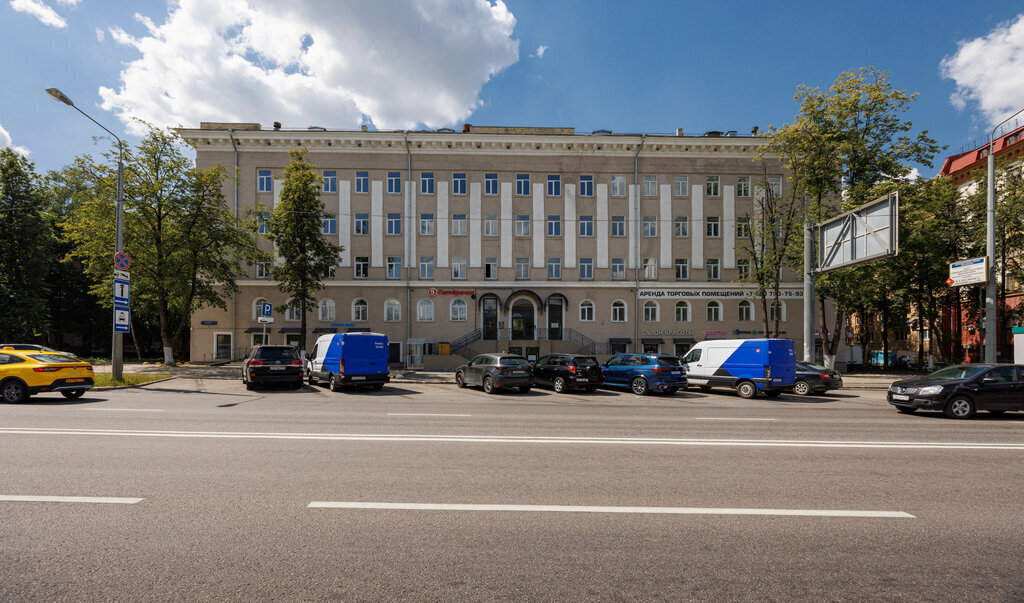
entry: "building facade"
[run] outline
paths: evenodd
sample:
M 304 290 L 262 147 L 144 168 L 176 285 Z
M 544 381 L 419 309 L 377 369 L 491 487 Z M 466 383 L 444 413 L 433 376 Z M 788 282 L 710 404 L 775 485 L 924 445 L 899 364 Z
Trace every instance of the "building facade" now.
M 266 326 L 266 341 L 310 347 L 316 334 L 364 328 L 389 335 L 393 362 L 436 369 L 454 366 L 475 352 L 509 350 L 533 356 L 552 351 L 584 351 L 600 355 L 636 349 L 680 354 L 702 339 L 764 336 L 761 304 L 751 297 L 740 276 L 750 265 L 744 250 L 757 194 L 767 185 L 782 193 L 787 182 L 781 165 L 771 157 L 754 161 L 764 141 L 730 132 L 697 136 L 577 134 L 570 128 L 483 128 L 466 125 L 462 131 L 390 132 L 261 129 L 257 124 L 206 124 L 179 132 L 197 151 L 197 166 L 204 169 L 216 164 L 237 168 L 238 180 L 225 182 L 225 197 L 239 217 L 259 204 L 271 208 L 278 198 L 289 151 L 302 146 L 323 179 L 323 235 L 343 247 L 336 269 L 324 279 L 317 311 L 307 317 L 308 341 L 298 342 L 299 315 L 274 312 L 275 322 Z M 192 317 L 191 359 L 236 358 L 264 338 L 264 326 L 256 320 L 263 301 L 282 308 L 287 300 L 270 278 L 270 265 L 251 266 L 225 311 L 206 307 Z M 781 298 L 769 310 L 781 315 L 781 331 L 801 349 L 802 277 L 784 269 Z M 261 240 L 260 247 L 272 253 L 270 241 Z

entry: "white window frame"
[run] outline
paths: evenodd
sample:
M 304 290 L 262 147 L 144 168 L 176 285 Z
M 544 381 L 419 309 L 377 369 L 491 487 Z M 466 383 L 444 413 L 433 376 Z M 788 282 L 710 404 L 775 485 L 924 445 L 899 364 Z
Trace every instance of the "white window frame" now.
M 435 261 L 433 256 L 420 256 L 419 269 L 420 280 L 433 280 L 435 272 Z
M 689 258 L 675 258 L 673 264 L 675 279 L 682 281 L 689 280 L 690 276 L 689 263 Z M 680 267 L 682 267 L 684 274 L 680 276 Z
M 396 280 L 401 279 L 402 265 L 402 260 L 401 256 L 388 256 L 386 264 L 386 280 Z
M 530 216 L 527 214 L 520 214 L 516 216 L 515 223 L 515 237 L 529 237 L 531 229 Z
M 612 216 L 610 222 L 610 237 L 626 237 L 625 226 L 625 216 Z
M 364 322 L 368 321 L 368 304 L 366 300 L 361 298 L 353 300 L 351 307 L 351 316 L 353 322 Z
M 685 238 L 689 237 L 689 216 L 677 216 L 673 221 L 673 236 L 676 238 Z
M 530 196 L 530 174 L 526 173 L 516 173 L 516 196 Z
M 385 301 L 384 304 L 384 322 L 400 322 L 402 310 L 400 301 L 393 298 Z
M 674 196 L 679 197 L 686 197 L 689 195 L 688 176 L 676 176 L 674 182 Z
M 498 237 L 498 220 L 496 215 L 485 215 L 484 221 L 483 236 L 488 237 Z
M 658 179 L 656 175 L 643 175 L 643 197 L 656 197 L 658 194 Z
M 484 195 L 490 196 L 494 196 L 498 195 L 499 187 L 498 173 L 485 174 L 484 181 Z
M 468 320 L 468 305 L 466 301 L 460 298 L 451 300 L 450 305 L 450 321 L 455 322 L 463 322 Z M 459 311 L 455 310 L 459 307 Z
M 705 182 L 705 196 L 715 198 L 720 197 L 720 176 L 707 176 Z
M 718 216 L 707 216 L 705 222 L 706 230 L 705 234 L 707 238 L 721 238 L 721 218 Z
M 714 258 L 709 258 L 705 260 L 707 275 L 707 280 L 721 280 L 721 264 L 720 259 Z
M 750 197 L 750 190 L 751 178 L 748 176 L 741 176 L 737 178 L 736 191 L 736 198 L 743 198 Z
M 466 258 L 462 257 L 454 257 L 452 260 L 452 280 L 465 280 L 467 277 L 467 267 Z
M 332 193 L 337 192 L 337 170 L 326 170 L 322 172 L 323 188 L 323 192 Z
M 547 280 L 561 280 L 561 258 L 557 257 L 549 257 L 546 264 L 547 270 Z
M 579 320 L 582 322 L 595 322 L 595 305 L 593 301 L 589 300 L 581 300 L 579 307 Z
M 643 305 L 643 321 L 649 323 L 655 323 L 659 321 L 660 306 L 655 300 L 646 300 Z
M 593 197 L 594 195 L 593 189 L 594 179 L 594 175 L 580 175 L 579 180 L 579 191 L 578 195 L 581 197 Z
M 658 229 L 657 216 L 643 216 L 642 221 L 643 227 L 642 236 L 646 238 L 654 238 L 658 236 Z
M 498 277 L 498 262 L 496 257 L 485 258 L 484 266 L 485 270 L 484 275 L 485 280 L 496 280 Z
M 453 195 L 465 195 L 467 190 L 467 173 L 453 173 L 452 178 L 452 191 Z
M 614 300 L 611 305 L 611 322 L 618 323 L 624 323 L 628 322 L 628 304 L 622 300 Z
M 754 304 L 748 300 L 741 300 L 738 305 L 738 310 L 737 319 L 741 322 L 747 322 L 754 321 Z
M 626 181 L 624 175 L 613 175 L 611 178 L 611 197 L 626 197 Z
M 401 172 L 387 172 L 387 194 L 401 194 Z
M 625 280 L 625 263 L 624 258 L 612 258 L 610 264 L 611 276 L 611 280 L 617 281 L 621 280 Z
M 318 319 L 321 321 L 328 321 L 333 322 L 336 318 L 336 307 L 335 303 L 332 299 L 326 298 L 318 301 Z
M 684 300 L 680 300 L 675 304 L 674 311 L 675 322 L 690 322 L 692 318 L 692 309 L 690 303 Z M 681 312 L 685 312 L 685 315 L 681 316 Z
M 722 304 L 717 301 L 709 301 L 706 308 L 706 314 L 707 322 L 722 322 Z
M 594 237 L 594 216 L 590 215 L 579 216 L 579 221 L 578 236 L 582 238 Z
M 271 170 L 258 170 L 258 175 L 257 192 L 273 192 L 273 179 Z
M 355 193 L 360 194 L 365 194 L 369 193 L 369 171 L 355 171 Z
M 579 276 L 580 280 L 593 280 L 594 276 L 594 265 L 593 258 L 580 258 L 579 263 Z
M 360 280 L 368 279 L 369 263 L 369 256 L 357 256 L 354 258 L 353 269 L 353 278 Z
M 417 322 L 434 322 L 434 305 L 432 301 L 428 299 L 422 299 L 417 302 L 417 307 L 416 318 Z
M 433 213 L 421 213 L 420 222 L 420 236 L 432 236 L 435 234 L 434 223 L 435 219 Z
M 546 192 L 548 197 L 561 197 L 561 180 L 560 175 L 554 174 L 549 174 L 547 177 L 547 183 Z
M 466 236 L 467 232 L 467 218 L 466 214 L 452 214 L 452 227 L 451 236 Z
M 516 258 L 515 263 L 516 277 L 515 275 L 516 280 L 528 280 L 530 277 L 530 267 L 529 258 Z

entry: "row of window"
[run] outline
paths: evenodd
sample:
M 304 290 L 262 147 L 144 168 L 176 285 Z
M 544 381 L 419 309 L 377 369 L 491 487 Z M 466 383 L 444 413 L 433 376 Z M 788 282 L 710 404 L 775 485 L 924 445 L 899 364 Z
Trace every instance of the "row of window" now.
M 460 297 L 449 302 L 449 321 L 460 322 L 468 320 L 468 303 Z M 642 322 L 654 323 L 661 321 L 660 304 L 652 299 L 642 303 Z M 416 306 L 416 320 L 420 322 L 432 322 L 434 318 L 434 301 L 429 299 L 420 299 Z M 369 306 L 365 299 L 355 299 L 351 305 L 351 321 L 356 322 L 367 322 L 369 318 Z M 628 308 L 625 301 L 615 299 L 610 306 L 610 322 L 628 322 Z M 320 321 L 330 322 L 336 320 L 335 301 L 323 298 L 318 305 L 318 317 Z M 401 321 L 401 303 L 396 299 L 389 299 L 384 304 L 384 322 Z M 707 301 L 705 308 L 707 322 L 723 322 L 724 304 L 718 301 Z M 748 300 L 741 300 L 737 307 L 736 321 L 750 322 L 755 320 L 754 304 Z M 682 299 L 674 304 L 674 321 L 679 322 L 691 322 L 691 303 Z M 584 322 L 595 322 L 596 304 L 590 300 L 582 300 L 579 305 L 579 321 Z M 785 304 L 779 300 L 769 306 L 769 320 L 786 320 Z M 285 314 L 285 320 L 295 322 L 302 320 L 298 308 L 290 308 Z M 261 305 L 266 299 L 256 299 L 252 307 L 252 319 L 256 320 Z
M 642 258 L 641 269 L 641 279 L 647 281 L 658 281 L 660 275 L 657 258 Z M 401 256 L 387 256 L 385 279 L 392 280 L 401 280 L 403 264 Z M 435 280 L 435 257 L 422 255 L 419 260 L 419 280 Z M 464 280 L 468 278 L 466 257 L 451 257 L 451 279 Z M 594 258 L 585 257 L 578 260 L 578 280 L 594 280 Z M 515 279 L 528 281 L 531 277 L 531 258 L 515 258 Z M 562 280 L 562 261 L 560 257 L 547 258 L 546 270 L 547 280 Z M 353 263 L 355 279 L 369 279 L 369 256 L 356 256 Z M 721 280 L 721 259 L 708 257 L 705 261 L 706 280 Z M 675 280 L 690 280 L 689 258 L 676 258 L 673 265 Z M 626 266 L 624 258 L 610 258 L 611 280 L 626 280 Z M 498 261 L 495 256 L 484 259 L 484 279 L 489 280 L 498 280 Z M 736 261 L 739 280 L 749 278 L 750 260 L 743 258 Z M 256 279 L 270 279 L 270 262 L 256 263 Z M 326 276 L 333 278 L 336 271 L 332 268 Z
M 514 234 L 518 237 L 531 237 L 532 217 L 527 213 L 514 216 Z M 353 234 L 357 236 L 370 236 L 370 215 L 366 213 L 355 213 L 353 219 Z M 704 217 L 704 235 L 709 238 L 721 238 L 723 220 L 717 216 Z M 561 215 L 551 214 L 546 217 L 546 236 L 551 237 L 561 237 L 563 232 L 563 220 Z M 386 213 L 385 218 L 386 235 L 402 235 L 402 213 Z M 594 237 L 595 218 L 591 214 L 578 217 L 578 236 L 584 238 Z M 419 236 L 435 236 L 435 215 L 431 213 L 420 213 Z M 467 236 L 467 214 L 452 214 L 450 236 Z M 686 215 L 673 218 L 673 236 L 679 238 L 690 237 L 690 219 Z M 646 238 L 658 238 L 658 216 L 642 216 L 642 236 Z M 626 237 L 626 216 L 610 216 L 610 237 Z M 498 237 L 498 215 L 487 215 L 482 218 L 483 237 Z M 735 231 L 738 238 L 750 237 L 750 219 L 746 217 L 735 218 Z M 323 215 L 322 220 L 322 234 L 337 235 L 337 219 L 332 215 Z M 258 222 L 258 234 L 268 234 L 269 211 Z
M 531 173 L 517 173 L 515 177 L 515 194 L 519 196 L 531 196 Z M 646 197 L 658 197 L 659 177 L 655 175 L 644 175 L 642 182 L 642 195 Z M 467 173 L 453 172 L 451 182 L 452 195 L 467 195 Z M 562 195 L 562 176 L 557 174 L 548 174 L 546 182 L 546 194 L 550 197 L 557 197 Z M 578 196 L 589 197 L 594 196 L 594 175 L 579 175 Z M 420 194 L 435 194 L 435 172 L 420 172 Z M 272 170 L 257 170 L 257 191 L 262 192 L 272 192 Z M 356 171 L 354 181 L 356 194 L 369 194 L 369 171 Z M 688 197 L 690 185 L 688 176 L 674 176 L 673 193 L 676 197 Z M 611 176 L 611 196 L 616 197 L 626 197 L 626 175 Z M 720 197 L 720 176 L 705 176 L 704 193 L 709 197 Z M 401 172 L 390 170 L 387 174 L 387 193 L 392 194 L 401 194 Z M 330 193 L 337 192 L 337 171 L 322 171 L 323 191 Z M 498 195 L 498 173 L 485 173 L 484 178 L 484 195 Z M 737 177 L 736 197 L 750 197 L 752 177 L 748 176 Z M 768 185 L 776 196 L 781 195 L 782 177 L 767 177 Z

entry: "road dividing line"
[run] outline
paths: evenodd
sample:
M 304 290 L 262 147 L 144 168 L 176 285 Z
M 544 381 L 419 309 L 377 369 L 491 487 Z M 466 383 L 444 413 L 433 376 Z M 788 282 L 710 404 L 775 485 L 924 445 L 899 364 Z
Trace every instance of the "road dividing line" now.
M 774 418 L 743 418 L 721 417 L 698 417 L 694 420 L 711 421 L 751 421 L 755 422 L 762 421 L 778 421 Z
M 430 434 L 314 433 L 282 432 L 221 432 L 109 429 L 51 428 L 32 428 L 0 427 L 0 435 L 27 435 L 172 438 L 340 441 L 414 442 L 493 444 L 594 445 L 634 446 L 684 446 L 873 449 L 1024 451 L 1024 442 L 1013 443 L 874 441 L 749 439 L 597 437 L 563 436 L 446 435 Z
M 0 501 L 7 502 L 43 502 L 66 503 L 118 504 L 136 504 L 144 500 L 144 498 L 90 497 L 60 496 L 41 496 L 19 495 L 0 495 Z
M 84 408 L 80 410 L 95 411 L 109 411 L 132 412 L 165 412 L 165 409 L 140 409 L 118 408 Z
M 917 518 L 909 513 L 895 511 L 787 509 L 668 507 L 571 506 L 561 505 L 460 504 L 402 503 L 362 502 L 335 502 L 312 501 L 307 508 L 391 510 L 468 511 L 501 512 L 539 512 L 645 514 L 779 516 L 885 518 Z
M 422 416 L 445 417 L 470 417 L 473 415 L 467 414 L 450 414 L 428 413 L 387 413 L 387 416 Z

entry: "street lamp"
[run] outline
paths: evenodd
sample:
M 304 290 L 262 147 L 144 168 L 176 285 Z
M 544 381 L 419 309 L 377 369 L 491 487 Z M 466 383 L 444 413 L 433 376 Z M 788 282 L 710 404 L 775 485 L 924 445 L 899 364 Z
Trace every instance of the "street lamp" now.
M 986 235 L 986 250 L 988 269 L 986 288 L 985 317 L 985 335 L 984 362 L 989 363 L 996 362 L 997 322 L 997 312 L 995 302 L 996 297 L 995 260 L 995 216 L 996 212 L 995 191 L 995 160 L 994 137 L 997 130 L 1012 119 L 1024 112 L 1023 108 L 994 127 L 990 134 L 987 163 L 987 212 Z
M 119 157 L 118 162 L 117 194 L 116 201 L 115 254 L 121 253 L 123 246 L 123 143 L 118 136 L 76 106 L 70 98 L 56 88 L 50 87 L 45 90 L 51 97 L 75 109 L 116 139 L 118 144 Z M 112 356 L 111 363 L 112 367 L 111 376 L 112 380 L 123 381 L 123 358 L 122 335 L 114 326 L 112 337 Z M 116 324 L 116 306 L 113 313 L 115 326 Z

